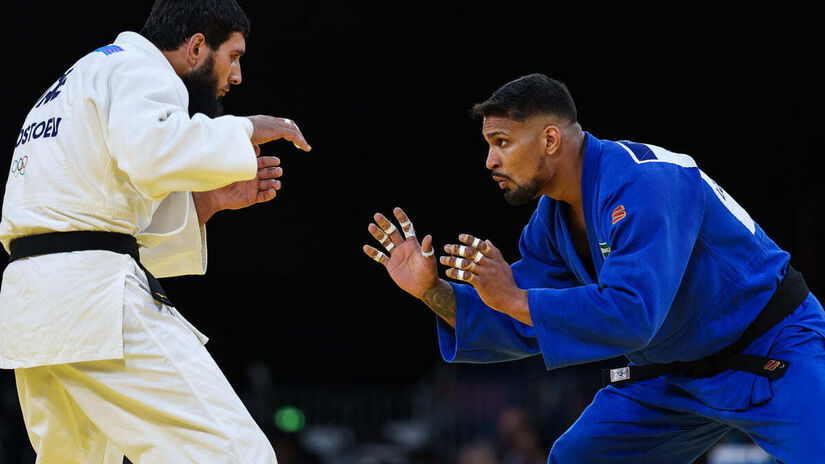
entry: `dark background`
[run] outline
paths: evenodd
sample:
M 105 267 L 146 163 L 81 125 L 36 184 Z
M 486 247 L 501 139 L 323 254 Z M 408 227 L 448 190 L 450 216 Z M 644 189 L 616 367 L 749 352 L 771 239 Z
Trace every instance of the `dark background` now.
M 281 141 L 263 146 L 264 154 L 278 154 L 284 167 L 283 188 L 274 201 L 245 210 L 220 212 L 208 223 L 209 273 L 164 280 L 164 285 L 184 315 L 212 339 L 207 346 L 239 392 L 248 389 L 250 365 L 266 367 L 274 384 L 343 392 L 355 385 L 376 385 L 389 390 L 430 383 L 443 372 L 461 376 L 462 369 L 499 376 L 500 367 L 445 366 L 438 353 L 434 318 L 426 307 L 396 288 L 381 267 L 362 254 L 361 245 L 373 242 L 366 229 L 375 211 L 389 215 L 396 204 L 412 217 L 419 236 L 432 233 L 438 248 L 466 232 L 493 240 L 511 261 L 518 259 L 517 238 L 535 206 L 508 207 L 484 166 L 487 147 L 480 134 L 480 122 L 468 118 L 468 109 L 507 81 L 536 71 L 564 81 L 574 96 L 583 128 L 598 137 L 651 143 L 693 156 L 702 168 L 731 194 L 791 257 L 816 294 L 822 290 L 823 171 L 822 102 L 821 36 L 813 30 L 812 11 L 723 10 L 698 6 L 639 11 L 533 5 L 519 2 L 450 4 L 434 2 L 241 2 L 253 23 L 242 65 L 244 82 L 224 99 L 226 111 L 235 115 L 268 114 L 295 119 L 314 150 L 306 154 Z M 139 30 L 151 6 L 148 0 L 105 6 L 98 2 L 70 2 L 42 7 L 17 3 L 2 6 L 5 48 L 2 87 L 6 96 L 0 133 L 7 165 L 21 124 L 33 103 L 72 63 L 89 51 L 112 42 L 121 30 Z M 582 377 L 580 391 L 595 392 L 598 364 L 546 373 L 537 359 L 514 363 L 515 377 L 502 377 L 514 385 L 525 381 L 520 375 Z M 0 387 L 13 392 L 13 374 L 3 371 Z

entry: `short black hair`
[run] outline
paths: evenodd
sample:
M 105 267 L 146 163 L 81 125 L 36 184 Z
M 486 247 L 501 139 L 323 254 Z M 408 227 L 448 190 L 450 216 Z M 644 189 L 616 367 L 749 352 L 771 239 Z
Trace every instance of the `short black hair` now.
M 471 115 L 477 117 L 495 116 L 504 117 L 518 121 L 522 121 L 538 114 L 553 114 L 567 119 L 571 122 L 577 122 L 577 111 L 571 95 L 565 84 L 540 73 L 535 73 L 520 77 L 502 86 L 497 90 L 484 102 L 475 104 L 471 110 Z
M 161 50 L 166 51 L 175 50 L 183 44 L 193 35 L 197 33 L 202 33 L 208 46 L 214 50 L 230 38 L 233 32 L 241 32 L 244 37 L 248 36 L 250 29 L 249 18 L 235 0 L 156 0 L 147 19 L 140 33 Z

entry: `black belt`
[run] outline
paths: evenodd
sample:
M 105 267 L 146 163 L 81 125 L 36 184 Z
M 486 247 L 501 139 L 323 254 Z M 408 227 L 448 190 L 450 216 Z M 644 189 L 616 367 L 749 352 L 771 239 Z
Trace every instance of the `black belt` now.
M 767 304 L 757 317 L 746 329 L 737 341 L 720 351 L 699 360 L 691 361 L 641 365 L 602 370 L 603 385 L 618 385 L 640 380 L 646 380 L 674 373 L 692 377 L 709 377 L 726 370 L 736 370 L 748 372 L 771 379 L 779 378 L 784 374 L 790 362 L 763 356 L 741 354 L 751 342 L 766 332 L 791 313 L 803 302 L 809 293 L 809 289 L 800 273 L 788 265 L 788 271 Z
M 172 302 L 168 299 L 160 283 L 140 262 L 139 250 L 135 237 L 127 234 L 99 231 L 73 231 L 69 232 L 55 232 L 21 237 L 13 240 L 10 244 L 10 255 L 9 262 L 30 256 L 74 251 L 97 250 L 104 250 L 122 254 L 128 254 L 134 259 L 146 275 L 153 298 L 167 305 L 174 306 Z

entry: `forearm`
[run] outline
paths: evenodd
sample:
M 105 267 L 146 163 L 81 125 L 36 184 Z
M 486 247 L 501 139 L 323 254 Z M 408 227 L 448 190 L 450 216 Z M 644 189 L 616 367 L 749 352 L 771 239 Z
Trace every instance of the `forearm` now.
M 440 278 L 438 284 L 425 291 L 420 298 L 432 311 L 453 328 L 455 328 L 456 300 L 455 293 L 451 285 Z

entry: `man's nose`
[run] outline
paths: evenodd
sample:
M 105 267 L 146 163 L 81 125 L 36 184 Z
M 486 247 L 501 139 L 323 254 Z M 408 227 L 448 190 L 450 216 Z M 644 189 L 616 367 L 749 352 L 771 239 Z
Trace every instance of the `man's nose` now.
M 500 159 L 496 155 L 492 149 L 489 149 L 486 161 L 486 168 L 489 170 L 493 170 L 498 169 L 501 165 Z
M 233 85 L 240 85 L 242 81 L 242 75 L 240 65 L 231 67 L 229 78 L 229 83 Z

